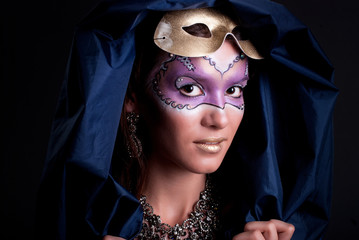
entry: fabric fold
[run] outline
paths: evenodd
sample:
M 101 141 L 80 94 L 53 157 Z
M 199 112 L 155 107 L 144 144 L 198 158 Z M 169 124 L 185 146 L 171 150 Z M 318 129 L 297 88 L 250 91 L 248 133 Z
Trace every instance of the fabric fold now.
M 122 106 L 136 53 L 135 46 L 136 29 L 139 24 L 148 20 L 149 13 L 200 7 L 225 6 L 233 11 L 249 30 L 249 37 L 265 59 L 258 62 L 250 61 L 250 69 L 254 74 L 244 92 L 246 107 L 243 122 L 218 174 L 220 184 L 226 196 L 234 200 L 233 216 L 226 220 L 229 224 L 223 227 L 227 240 L 243 230 L 243 226 L 247 221 L 278 219 L 294 224 L 296 229 L 292 239 L 319 239 L 328 222 L 330 205 L 333 153 L 332 116 L 337 90 L 333 84 L 333 68 L 306 27 L 282 6 L 269 0 L 167 1 L 127 1 L 105 0 L 78 26 L 73 43 L 71 55 L 53 124 L 39 198 L 37 239 L 101 239 L 106 233 L 132 240 L 141 227 L 142 211 L 136 198 L 113 179 L 111 172 L 111 162 L 121 114 Z

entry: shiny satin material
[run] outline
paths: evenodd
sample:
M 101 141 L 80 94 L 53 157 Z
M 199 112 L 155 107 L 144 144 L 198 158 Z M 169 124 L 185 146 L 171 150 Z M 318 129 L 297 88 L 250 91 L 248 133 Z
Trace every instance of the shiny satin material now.
M 250 61 L 250 67 L 259 73 L 249 81 L 245 91 L 246 108 L 243 121 L 226 159 L 215 177 L 229 210 L 223 223 L 223 236 L 218 239 L 228 239 L 242 231 L 245 222 L 275 218 L 294 224 L 296 228 L 293 239 L 319 239 L 328 222 L 330 205 L 333 152 L 332 127 L 332 113 L 337 91 L 333 83 L 333 69 L 309 31 L 281 5 L 265 0 L 197 1 L 120 1 L 108 0 L 102 2 L 83 24 L 79 26 L 74 38 L 72 50 L 53 125 L 39 198 L 36 239 L 100 239 L 104 235 L 109 234 L 131 239 L 141 230 L 142 213 L 138 200 L 111 177 L 111 159 L 120 118 L 121 110 L 135 55 L 134 39 L 136 26 L 152 11 L 176 10 L 226 4 L 237 14 L 248 29 L 250 40 L 265 59 L 258 62 Z

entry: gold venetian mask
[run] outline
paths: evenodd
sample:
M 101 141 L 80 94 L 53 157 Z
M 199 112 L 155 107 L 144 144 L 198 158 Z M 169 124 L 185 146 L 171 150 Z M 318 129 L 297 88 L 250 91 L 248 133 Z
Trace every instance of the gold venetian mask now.
M 249 40 L 240 39 L 237 34 L 234 34 L 235 28 L 239 25 L 227 16 L 211 8 L 202 8 L 198 9 L 182 10 L 169 12 L 165 14 L 157 26 L 154 36 L 154 41 L 157 46 L 163 50 L 177 55 L 189 57 L 201 57 L 213 53 L 220 48 L 224 41 L 228 36 L 232 36 L 239 47 L 247 56 L 253 59 L 261 59 L 263 58 Z

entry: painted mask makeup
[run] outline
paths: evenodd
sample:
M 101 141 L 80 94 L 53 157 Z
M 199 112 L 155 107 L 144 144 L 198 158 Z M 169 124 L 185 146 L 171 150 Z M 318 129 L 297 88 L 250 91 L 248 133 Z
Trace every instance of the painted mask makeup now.
M 221 50 L 204 57 L 184 57 L 170 54 L 168 59 L 163 63 L 152 82 L 154 90 L 159 98 L 165 103 L 173 108 L 191 110 L 203 104 L 211 105 L 223 109 L 226 103 L 236 107 L 241 110 L 245 109 L 242 90 L 246 85 L 248 78 L 248 61 L 246 56 L 238 50 L 229 42 L 222 45 Z

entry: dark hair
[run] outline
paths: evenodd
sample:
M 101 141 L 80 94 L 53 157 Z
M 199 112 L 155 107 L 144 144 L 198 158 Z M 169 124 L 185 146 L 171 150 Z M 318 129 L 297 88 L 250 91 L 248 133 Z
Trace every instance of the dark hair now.
M 147 20 L 143 21 L 140 25 L 136 27 L 136 36 L 135 40 L 136 48 L 136 55 L 133 67 L 124 102 L 131 100 L 133 92 L 136 96 L 137 101 L 145 103 L 146 89 L 146 81 L 151 71 L 157 62 L 161 51 L 154 43 L 153 36 L 155 29 L 163 14 L 162 12 L 152 12 L 147 16 Z M 112 174 L 119 183 L 131 192 L 136 195 L 140 193 L 143 187 L 146 176 L 146 153 L 139 156 L 136 154 L 137 148 L 130 139 L 130 134 L 126 116 L 126 112 L 124 108 L 122 108 L 121 119 L 112 160 Z M 144 125 L 140 117 L 140 120 L 137 125 L 137 129 L 136 134 L 142 143 L 146 142 L 146 131 L 144 131 Z M 144 153 L 148 151 L 149 144 L 142 144 Z M 132 153 L 133 157 L 128 156 L 130 151 Z

